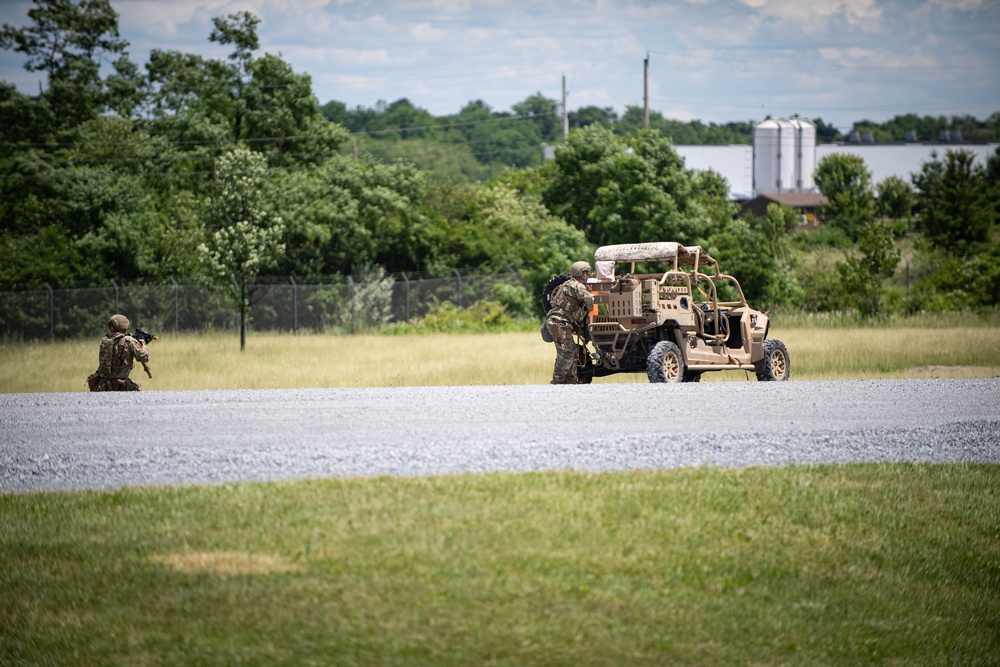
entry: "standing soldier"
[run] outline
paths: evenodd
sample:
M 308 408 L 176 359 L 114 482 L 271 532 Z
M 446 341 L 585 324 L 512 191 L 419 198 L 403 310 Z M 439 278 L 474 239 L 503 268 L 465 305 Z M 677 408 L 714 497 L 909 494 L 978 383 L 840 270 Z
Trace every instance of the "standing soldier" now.
M 128 334 L 129 320 L 121 314 L 115 314 L 108 322 L 109 333 L 101 340 L 99 356 L 99 368 L 86 379 L 91 391 L 142 391 L 141 386 L 129 378 L 135 359 L 144 365 L 149 361 L 150 352 L 143 342 Z
M 580 261 L 572 264 L 570 273 L 572 277 L 554 290 L 551 299 L 551 307 L 546 320 L 546 327 L 554 340 L 556 352 L 552 384 L 578 384 L 577 368 L 578 346 L 573 337 L 574 332 L 582 333 L 586 318 L 593 307 L 594 297 L 586 285 L 591 270 L 588 262 Z

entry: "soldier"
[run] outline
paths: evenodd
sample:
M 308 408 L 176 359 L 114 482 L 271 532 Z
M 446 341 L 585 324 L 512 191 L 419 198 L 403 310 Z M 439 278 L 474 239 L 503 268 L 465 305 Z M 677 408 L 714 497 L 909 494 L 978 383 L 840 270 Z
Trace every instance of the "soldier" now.
M 571 264 L 571 278 L 555 289 L 551 298 L 551 309 L 547 315 L 546 326 L 555 343 L 556 353 L 552 384 L 578 384 L 577 367 L 578 347 L 573 337 L 574 332 L 582 333 L 586 318 L 593 307 L 594 299 L 586 284 L 590 274 L 590 268 L 588 262 L 581 261 Z
M 141 385 L 128 378 L 136 359 L 144 365 L 149 361 L 150 353 L 144 343 L 128 334 L 129 320 L 121 314 L 116 314 L 108 320 L 109 333 L 101 340 L 99 356 L 99 368 L 86 379 L 91 391 L 142 391 Z

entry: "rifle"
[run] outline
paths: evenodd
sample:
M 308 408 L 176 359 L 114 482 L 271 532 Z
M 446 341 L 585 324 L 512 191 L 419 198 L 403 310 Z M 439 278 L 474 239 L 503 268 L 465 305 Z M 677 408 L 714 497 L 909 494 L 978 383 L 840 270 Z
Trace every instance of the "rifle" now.
M 140 327 L 136 326 L 135 330 L 134 338 L 140 341 L 145 345 L 148 345 L 151 341 L 159 339 L 155 335 L 145 331 Z M 140 362 L 144 370 L 149 378 L 152 378 L 151 372 L 146 362 Z

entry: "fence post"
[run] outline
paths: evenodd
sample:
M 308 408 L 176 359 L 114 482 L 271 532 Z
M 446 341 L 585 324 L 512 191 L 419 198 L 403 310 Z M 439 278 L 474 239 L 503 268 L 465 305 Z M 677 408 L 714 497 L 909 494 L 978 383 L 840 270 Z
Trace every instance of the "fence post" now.
M 50 327 L 50 340 L 54 341 L 54 292 L 51 286 L 47 281 L 45 283 L 48 289 L 49 295 L 49 305 Z
M 119 312 L 119 287 L 114 279 L 111 279 L 111 283 L 112 283 L 114 287 L 115 297 L 115 305 L 114 312 L 117 313 Z
M 351 276 L 347 276 L 348 283 L 350 287 L 351 291 L 351 320 L 350 331 L 352 335 L 355 333 L 355 301 L 356 289 L 355 284 Z
M 175 279 L 171 275 L 170 279 L 174 287 L 175 325 L 174 329 L 175 337 L 178 333 L 179 329 L 179 289 L 178 284 Z
M 462 283 L 461 276 L 460 272 L 456 269 L 452 270 L 456 276 L 457 280 L 458 304 L 458 308 L 462 309 L 462 300 L 463 302 L 462 293 Z
M 405 320 L 408 324 L 410 320 L 410 284 L 408 278 L 404 272 L 402 275 L 404 281 L 405 287 Z
M 297 284 L 293 276 L 289 276 L 290 281 L 292 286 L 293 298 L 293 334 L 297 334 L 298 325 L 297 312 Z

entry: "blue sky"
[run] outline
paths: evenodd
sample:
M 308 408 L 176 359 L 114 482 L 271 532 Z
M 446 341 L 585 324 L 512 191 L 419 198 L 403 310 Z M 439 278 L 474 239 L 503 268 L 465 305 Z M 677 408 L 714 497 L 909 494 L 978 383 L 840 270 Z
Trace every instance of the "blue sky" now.
M 884 121 L 898 114 L 987 116 L 1000 110 L 1000 0 L 303 0 L 112 0 L 133 60 L 144 64 L 153 48 L 224 58 L 228 50 L 208 42 L 212 17 L 248 10 L 258 15 L 262 51 L 279 54 L 298 72 L 310 74 L 318 101 L 340 100 L 351 107 L 404 98 L 436 115 L 456 114 L 468 101 L 480 100 L 501 111 L 537 92 L 554 99 L 561 98 L 561 76 L 566 75 L 570 110 L 593 104 L 618 110 L 643 103 L 643 59 L 649 54 L 650 107 L 673 119 L 721 122 L 791 116 L 818 117 L 845 130 L 856 120 Z M 0 51 L 0 77 L 27 93 L 38 92 L 40 74 L 25 71 L 21 54 Z M 0 22 L 25 26 L 30 2 L 0 0 Z

